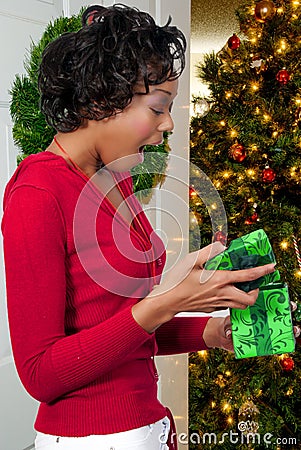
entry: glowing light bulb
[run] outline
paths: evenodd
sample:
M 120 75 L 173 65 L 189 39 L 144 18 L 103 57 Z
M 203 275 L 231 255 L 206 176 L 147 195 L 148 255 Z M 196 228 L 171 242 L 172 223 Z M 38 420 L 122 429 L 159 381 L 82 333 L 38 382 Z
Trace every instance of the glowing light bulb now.
M 283 250 L 287 250 L 288 246 L 288 242 L 284 240 L 284 242 L 283 240 L 280 244 L 280 246 Z
M 223 120 L 219 122 L 221 123 L 220 124 L 221 126 L 225 126 L 226 124 L 227 123 Z

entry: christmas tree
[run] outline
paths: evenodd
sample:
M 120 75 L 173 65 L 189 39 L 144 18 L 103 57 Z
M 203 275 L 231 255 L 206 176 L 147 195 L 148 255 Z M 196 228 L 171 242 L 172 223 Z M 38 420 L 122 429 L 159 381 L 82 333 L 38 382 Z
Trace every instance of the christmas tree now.
M 191 160 L 193 164 L 190 193 L 192 216 L 191 250 L 195 250 L 199 242 L 196 227 L 200 229 L 201 245 L 209 244 L 212 240 L 229 241 L 263 227 L 273 247 L 282 280 L 288 284 L 290 299 L 298 304 L 293 316 L 294 323 L 301 323 L 301 260 L 300 256 L 301 232 L 301 2 L 296 0 L 249 0 L 242 3 L 236 12 L 240 27 L 240 33 L 231 35 L 220 52 L 207 54 L 197 68 L 200 81 L 207 84 L 210 93 L 209 97 L 193 97 L 195 115 L 191 119 Z M 301 352 L 297 342 L 295 353 L 237 360 L 232 354 L 222 350 L 205 351 L 190 355 L 190 428 L 192 449 L 230 449 L 301 448 Z M 206 206 L 194 183 L 199 168 L 209 177 L 223 202 L 227 217 L 226 225 L 215 210 L 215 205 Z

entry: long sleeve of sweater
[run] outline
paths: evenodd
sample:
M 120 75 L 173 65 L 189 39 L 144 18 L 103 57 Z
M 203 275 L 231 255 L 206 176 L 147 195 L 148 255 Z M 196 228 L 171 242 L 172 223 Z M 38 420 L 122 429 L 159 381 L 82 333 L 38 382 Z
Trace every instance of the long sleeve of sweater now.
M 64 394 L 87 384 L 124 362 L 129 355 L 151 336 L 137 324 L 131 315 L 131 308 L 126 307 L 117 314 L 95 326 L 67 336 L 64 329 L 64 318 L 66 302 L 66 274 L 65 270 L 66 242 L 64 219 L 56 198 L 47 190 L 23 185 L 12 192 L 6 203 L 2 226 L 5 262 L 8 311 L 12 345 L 16 366 L 21 380 L 28 392 L 39 401 L 50 402 Z
M 164 355 L 186 353 L 207 349 L 207 347 L 203 339 L 203 332 L 210 317 L 183 317 L 175 317 L 170 321 L 159 327 L 156 331 L 156 337 L 158 348 L 158 355 Z

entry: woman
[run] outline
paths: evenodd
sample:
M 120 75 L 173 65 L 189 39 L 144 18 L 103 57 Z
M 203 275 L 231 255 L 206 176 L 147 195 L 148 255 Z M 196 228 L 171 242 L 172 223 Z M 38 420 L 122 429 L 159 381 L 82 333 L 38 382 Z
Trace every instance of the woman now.
M 76 33 L 67 33 L 52 42 L 44 51 L 39 73 L 42 112 L 58 133 L 46 151 L 26 158 L 19 166 L 7 186 L 4 200 L 5 210 L 2 226 L 4 245 L 10 330 L 15 362 L 21 380 L 29 394 L 41 402 L 35 424 L 37 432 L 36 449 L 108 449 L 155 450 L 173 448 L 166 441 L 170 426 L 170 414 L 157 398 L 157 375 L 153 355 L 187 352 L 214 347 L 233 350 L 229 318 L 177 318 L 175 314 L 185 311 L 211 312 L 219 308 L 244 308 L 256 301 L 257 291 L 245 293 L 235 288 L 232 283 L 255 279 L 274 270 L 272 265 L 236 272 L 218 271 L 200 284 L 204 261 L 224 249 L 218 242 L 186 257 L 159 284 L 166 257 L 163 244 L 154 232 L 133 193 L 129 170 L 143 160 L 143 146 L 161 142 L 164 132 L 174 129 L 170 111 L 178 89 L 178 79 L 184 68 L 185 38 L 179 30 L 168 23 L 160 28 L 148 14 L 122 5 L 108 7 L 92 6 L 83 13 L 83 28 Z

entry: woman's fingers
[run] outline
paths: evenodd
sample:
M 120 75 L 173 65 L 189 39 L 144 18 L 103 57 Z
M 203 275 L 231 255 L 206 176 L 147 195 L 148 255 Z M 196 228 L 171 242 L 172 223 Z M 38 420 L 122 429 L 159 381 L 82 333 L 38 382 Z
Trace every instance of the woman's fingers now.
M 259 278 L 275 271 L 275 265 L 276 264 L 273 263 L 262 266 L 259 266 L 254 268 L 238 270 L 236 271 L 228 271 L 229 276 L 228 281 L 229 279 L 229 282 L 235 283 L 255 280 Z
M 200 250 L 197 251 L 190 254 L 194 259 L 195 257 L 194 266 L 203 267 L 206 261 L 214 257 L 222 252 L 227 248 L 219 242 L 215 242 L 213 243 L 208 245 Z

